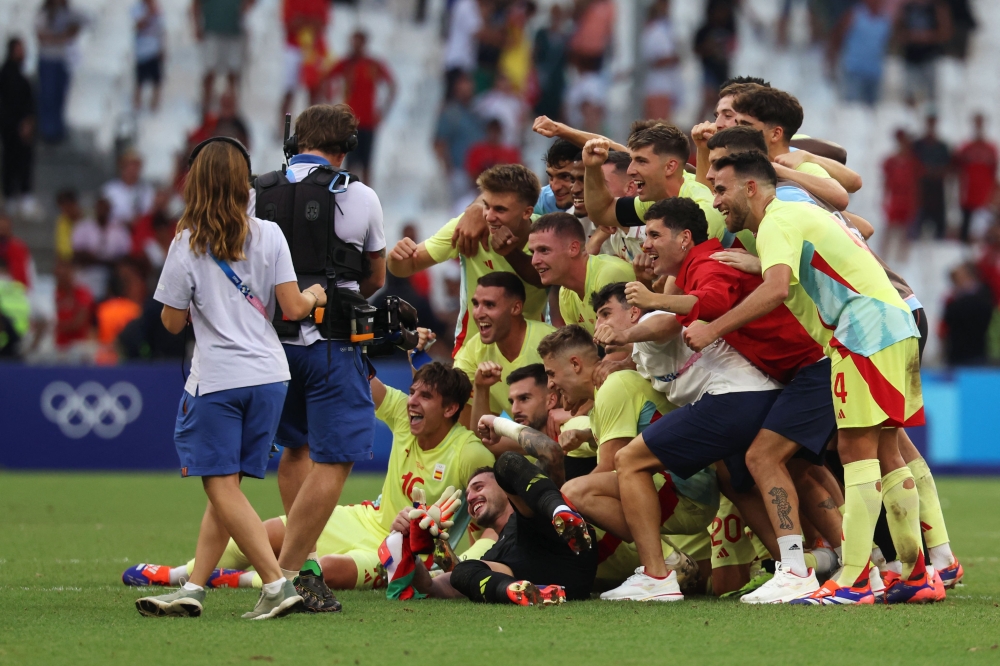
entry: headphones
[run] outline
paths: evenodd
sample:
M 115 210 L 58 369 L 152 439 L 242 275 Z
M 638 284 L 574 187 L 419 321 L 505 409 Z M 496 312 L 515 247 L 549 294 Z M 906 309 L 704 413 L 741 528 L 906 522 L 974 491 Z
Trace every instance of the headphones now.
M 344 154 L 349 153 L 356 149 L 358 145 L 358 137 L 356 132 L 352 132 L 346 139 L 335 144 Z M 298 141 L 296 135 L 292 135 L 284 141 L 283 148 L 286 159 L 290 159 L 299 153 Z
M 189 169 L 200 152 L 209 144 L 215 142 L 220 142 L 227 143 L 236 147 L 243 157 L 247 165 L 248 172 L 252 174 L 251 162 L 249 153 L 246 147 L 238 140 L 230 137 L 222 136 L 217 136 L 205 140 L 195 146 L 190 155 L 188 163 Z

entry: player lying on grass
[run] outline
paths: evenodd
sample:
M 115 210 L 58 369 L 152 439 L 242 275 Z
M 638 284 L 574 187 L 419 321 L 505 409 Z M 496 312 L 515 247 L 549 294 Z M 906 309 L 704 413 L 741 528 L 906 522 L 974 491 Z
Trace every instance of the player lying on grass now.
M 380 551 L 389 577 L 387 596 L 400 599 L 430 597 L 441 598 L 468 598 L 474 602 L 525 605 L 545 605 L 589 598 L 597 567 L 597 549 L 592 547 L 596 535 L 578 513 L 572 510 L 553 482 L 523 456 L 507 451 L 499 457 L 495 468 L 484 467 L 476 471 L 470 480 L 466 492 L 469 514 L 478 526 L 484 528 L 483 535 L 452 571 L 432 578 L 419 555 L 433 552 L 433 542 L 417 520 L 398 519 Z M 486 415 L 482 418 L 480 431 L 485 439 L 499 439 L 498 430 L 515 439 L 523 427 L 511 421 Z
M 414 489 L 421 488 L 429 501 L 436 501 L 448 486 L 465 487 L 474 470 L 494 463 L 494 457 L 472 432 L 457 423 L 458 414 L 469 399 L 472 387 L 463 372 L 430 362 L 415 372 L 409 396 L 373 378 L 371 384 L 377 415 L 394 433 L 387 474 L 380 497 L 376 501 L 337 507 L 316 544 L 326 584 L 335 589 L 370 589 L 380 583 L 380 566 L 377 552 L 397 516 L 412 509 Z M 259 586 L 259 576 L 245 572 L 250 562 L 231 540 L 209 583 L 211 587 Z M 194 559 L 185 566 L 171 567 L 142 564 L 131 567 L 123 573 L 123 582 L 129 585 L 176 585 L 189 574 L 194 564 Z M 285 516 L 264 521 L 273 552 L 280 552 L 285 530 Z M 458 521 L 466 519 L 463 511 Z

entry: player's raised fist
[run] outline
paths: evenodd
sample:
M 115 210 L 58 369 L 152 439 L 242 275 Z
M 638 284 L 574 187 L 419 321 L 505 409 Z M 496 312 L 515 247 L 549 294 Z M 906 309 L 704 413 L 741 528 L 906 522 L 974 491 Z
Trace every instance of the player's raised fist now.
M 532 129 L 534 132 L 546 137 L 551 138 L 557 136 L 559 124 L 546 116 L 542 115 L 537 117 L 533 122 Z
M 711 121 L 705 121 L 695 126 L 692 130 L 692 138 L 695 144 L 700 148 L 705 148 L 709 139 L 716 133 L 717 129 L 715 123 Z
M 500 435 L 496 434 L 493 425 L 497 417 L 491 414 L 486 414 L 481 417 L 477 425 L 477 434 L 481 439 L 484 445 L 489 446 L 499 443 L 500 439 Z
M 607 159 L 611 148 L 611 143 L 607 138 L 599 137 L 588 140 L 583 149 L 583 162 L 585 167 L 593 167 L 603 165 Z
M 486 361 L 479 364 L 475 375 L 474 382 L 477 387 L 490 387 L 499 382 L 501 378 L 502 369 L 500 365 L 491 361 Z
M 655 309 L 655 295 L 645 285 L 637 281 L 627 283 L 625 289 L 625 293 L 628 304 L 646 310 Z

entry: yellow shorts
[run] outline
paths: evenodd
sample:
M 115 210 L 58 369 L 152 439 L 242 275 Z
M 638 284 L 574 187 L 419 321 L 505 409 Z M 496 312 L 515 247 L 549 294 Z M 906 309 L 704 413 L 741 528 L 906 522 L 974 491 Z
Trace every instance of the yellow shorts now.
M 833 340 L 832 373 L 833 402 L 838 428 L 860 428 L 876 426 L 905 427 L 924 425 L 924 417 L 917 338 L 908 338 L 891 345 L 868 357 L 860 356 Z
M 745 524 L 737 508 L 727 498 L 721 497 L 719 510 L 708 530 L 711 542 L 713 568 L 719 568 L 727 566 L 749 564 L 755 560 L 756 553 L 753 545 L 745 530 Z

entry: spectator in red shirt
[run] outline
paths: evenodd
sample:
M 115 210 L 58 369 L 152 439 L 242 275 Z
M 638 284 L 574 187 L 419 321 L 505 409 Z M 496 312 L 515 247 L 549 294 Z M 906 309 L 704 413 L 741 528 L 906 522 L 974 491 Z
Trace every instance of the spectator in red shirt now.
M 989 205 L 993 195 L 996 181 L 998 161 L 998 153 L 996 145 L 986 140 L 983 129 L 985 120 L 983 114 L 977 114 L 973 117 L 974 135 L 972 140 L 962 146 L 954 155 L 954 161 L 959 177 L 961 191 L 960 204 L 963 214 L 961 230 L 961 240 L 969 243 L 970 229 L 975 214 Z
M 237 139 L 249 149 L 250 145 L 248 128 L 245 122 L 240 116 L 237 110 L 237 101 L 235 95 L 232 91 L 226 91 L 220 96 L 218 114 L 206 113 L 201 126 L 188 137 L 189 148 L 188 153 L 196 145 L 209 138 L 223 136 Z
M 328 20 L 330 5 L 329 0 L 284 0 L 283 11 L 286 39 L 284 56 L 285 74 L 284 88 L 285 94 L 282 106 L 282 123 L 285 115 L 290 111 L 293 97 L 301 82 L 309 90 L 310 104 L 319 103 L 322 82 L 327 68 L 327 53 L 324 35 Z
M 519 149 L 502 144 L 503 127 L 498 119 L 490 119 L 486 125 L 486 136 L 484 140 L 473 144 L 467 153 L 465 168 L 472 181 L 474 183 L 482 172 L 498 164 L 519 164 L 521 160 Z
M 358 146 L 348 157 L 349 166 L 366 183 L 376 129 L 386 112 L 392 105 L 396 92 L 396 87 L 392 75 L 384 63 L 366 55 L 367 35 L 362 31 L 356 31 L 351 37 L 351 50 L 349 56 L 337 63 L 330 73 L 330 79 L 334 82 L 342 78 L 344 102 L 351 108 L 358 120 Z M 379 110 L 377 102 L 378 88 L 381 83 L 388 85 L 388 98 L 383 108 Z
M 13 235 L 12 220 L 7 213 L 0 210 L 0 260 L 7 265 L 11 278 L 21 283 L 27 288 L 31 288 L 32 258 L 27 245 Z
M 887 223 L 887 228 L 882 235 L 880 254 L 889 262 L 893 244 L 899 245 L 899 261 L 906 262 L 909 245 L 908 232 L 915 222 L 920 206 L 920 181 L 923 171 L 922 164 L 914 152 L 911 140 L 904 130 L 898 128 L 895 134 L 898 147 L 896 152 L 891 155 L 883 162 L 884 188 L 883 204 Z
M 55 301 L 56 305 L 56 318 L 55 345 L 60 350 L 65 350 L 74 343 L 90 339 L 93 331 L 94 311 L 94 300 L 87 288 L 75 282 L 73 263 L 63 260 L 59 260 L 55 263 L 54 274 L 56 281 Z

